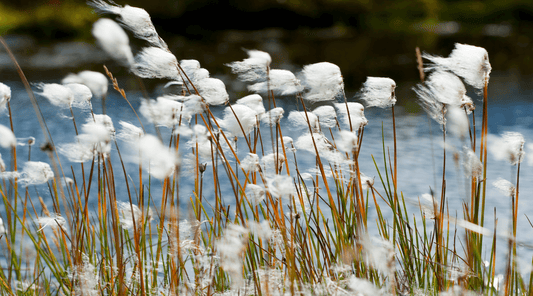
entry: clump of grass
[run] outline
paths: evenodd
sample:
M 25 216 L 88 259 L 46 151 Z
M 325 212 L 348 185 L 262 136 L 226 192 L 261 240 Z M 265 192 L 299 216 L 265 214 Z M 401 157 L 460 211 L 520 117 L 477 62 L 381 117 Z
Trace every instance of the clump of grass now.
M 367 119 L 362 104 L 347 100 L 340 68 L 330 63 L 307 64 L 298 76 L 286 70 L 270 69 L 271 57 L 267 52 L 248 51 L 249 59 L 227 65 L 257 93 L 231 103 L 223 82 L 210 76 L 195 60 L 178 61 L 155 30 L 146 11 L 128 6 L 123 7 L 96 0 L 91 4 L 104 12 L 118 15 L 121 24 L 151 45 L 134 56 L 120 27 L 110 20 L 96 22 L 94 34 L 106 51 L 120 63 L 142 78 L 167 78 L 180 90 L 175 94 L 142 101 L 140 112 L 159 134 L 149 135 L 140 117 L 138 123 L 121 122 L 118 132 L 109 116 L 94 113 L 86 95 L 88 90 L 103 99 L 107 96 L 101 75 L 86 73 L 64 79 L 65 85 L 41 83 L 42 95 L 61 108 L 69 109 L 76 136 L 70 144 L 55 146 L 30 86 L 20 71 L 47 140 L 44 148 L 52 165 L 31 161 L 31 148 L 18 148 L 14 126 L 1 127 L 0 146 L 10 151 L 11 167 L 0 161 L 2 181 L 0 192 L 5 209 L 0 225 L 4 254 L 0 276 L 0 289 L 4 294 L 127 295 L 131 294 L 198 295 L 232 294 L 245 295 L 317 294 L 324 295 L 430 294 L 447 293 L 519 294 L 533 289 L 531 277 L 528 285 L 517 269 L 516 227 L 520 164 L 523 154 L 523 141 L 506 134 L 510 163 L 517 166 L 515 183 L 497 182 L 512 199 L 512 230 L 507 236 L 509 252 L 505 276 L 496 275 L 496 232 L 484 227 L 487 160 L 487 89 L 490 67 L 485 50 L 460 43 L 448 58 L 424 56 L 432 62 L 428 80 L 416 88 L 422 106 L 441 124 L 445 142 L 447 109 L 460 114 L 447 118 L 469 133 L 469 140 L 462 131 L 467 190 L 461 219 L 450 215 L 446 200 L 446 153 L 444 149 L 441 191 L 420 196 L 420 218 L 410 212 L 400 187 L 410 184 L 398 184 L 397 144 L 394 109 L 396 84 L 392 79 L 369 77 L 360 94 L 368 106 L 393 107 L 393 158 L 383 138 L 382 170 L 373 155 L 381 188 L 362 172 L 359 159 Z M 463 83 L 456 75 L 484 92 L 481 134 L 475 130 L 472 101 L 467 99 Z M 291 127 L 281 125 L 284 110 L 275 101 L 295 97 L 301 111 L 292 111 L 288 116 Z M 86 107 L 89 115 L 79 131 L 72 108 Z M 0 97 L 12 119 L 9 88 L 1 84 Z M 126 93 L 106 68 L 114 89 L 129 103 Z M 375 210 L 377 233 L 369 231 L 369 212 Z M 47 197 L 32 193 L 31 186 L 48 186 Z M 283 135 L 292 128 L 302 130 L 297 140 Z M 28 161 L 19 169 L 20 150 L 28 153 Z M 192 179 L 192 192 L 180 190 L 186 180 Z M 312 155 L 314 169 L 300 164 Z M 78 164 L 61 163 L 59 153 Z M 464 238 L 456 238 L 457 227 L 464 228 Z M 326 104 L 312 110 L 309 106 L 317 102 Z M 127 170 L 130 162 L 137 164 L 133 172 Z M 117 42 L 106 34 L 121 35 Z M 164 139 L 159 127 L 169 130 Z M 223 118 L 214 116 L 223 109 Z M 485 236 L 491 243 L 482 244 Z M 488 261 L 482 255 L 489 251 Z

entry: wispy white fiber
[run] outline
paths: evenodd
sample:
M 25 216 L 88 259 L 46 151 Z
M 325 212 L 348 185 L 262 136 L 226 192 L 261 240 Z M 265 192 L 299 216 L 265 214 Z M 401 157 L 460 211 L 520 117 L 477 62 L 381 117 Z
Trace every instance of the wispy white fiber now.
M 241 164 L 242 169 L 248 172 L 249 171 L 255 172 L 256 171 L 260 168 L 259 165 L 259 156 L 256 154 L 252 153 L 248 153 L 248 154 L 244 159 L 240 161 L 240 166 Z
M 436 97 L 432 91 L 426 87 L 419 84 L 416 88 L 413 88 L 418 97 L 418 103 L 425 111 L 429 116 L 442 126 L 446 126 L 446 107 L 442 102 L 438 101 Z
M 488 139 L 489 143 L 489 148 L 496 160 L 507 160 L 511 165 L 515 165 L 522 161 L 525 155 L 524 146 L 525 142 L 524 138 L 521 133 L 515 132 L 505 132 L 501 137 L 490 135 Z
M 0 82 L 0 115 L 6 108 L 7 102 L 9 102 L 11 98 L 11 91 L 10 87 Z
M 510 197 L 515 195 L 515 186 L 509 181 L 502 178 L 498 178 L 497 180 L 493 182 L 493 186 L 497 188 L 503 195 L 508 196 Z
M 135 61 L 130 70 L 136 75 L 143 78 L 166 78 L 176 80 L 179 76 L 178 63 L 176 57 L 168 51 L 157 47 L 147 47 L 135 56 Z
M 265 188 L 259 185 L 253 184 L 247 184 L 246 187 L 246 194 L 251 203 L 255 206 L 258 205 L 264 200 L 265 196 Z
M 431 73 L 423 85 L 419 85 L 420 88 L 426 88 L 426 92 L 432 94 L 437 101 L 444 104 L 458 106 L 462 107 L 472 103 L 472 100 L 466 94 L 466 89 L 462 81 L 455 75 L 446 71 L 438 70 Z
M 232 73 L 237 74 L 239 80 L 247 82 L 260 82 L 266 80 L 266 75 L 267 69 L 271 62 L 271 58 L 269 54 L 265 52 L 257 50 L 247 50 L 248 58 L 242 61 L 238 61 L 227 64 L 227 66 L 231 68 Z
M 77 83 L 70 83 L 65 85 L 66 87 L 70 89 L 73 95 L 73 99 L 71 105 L 73 107 L 86 110 L 92 108 L 91 102 L 92 94 L 91 90 L 86 85 Z
M 448 130 L 452 132 L 455 136 L 462 140 L 464 140 L 468 136 L 469 128 L 469 121 L 464 109 L 456 105 L 450 105 L 447 109 L 447 114 Z
M 295 194 L 295 188 L 294 184 L 292 180 L 289 176 L 276 175 L 273 177 L 267 179 L 267 189 L 270 194 L 275 198 L 280 198 L 284 197 L 286 198 L 290 196 Z
M 446 58 L 425 54 L 422 56 L 433 63 L 425 69 L 430 70 L 441 68 L 448 70 L 461 77 L 470 85 L 479 90 L 483 90 L 486 80 L 488 83 L 491 67 L 489 60 L 488 53 L 484 48 L 465 44 L 456 43 L 454 48 L 448 58 Z
M 181 122 L 181 124 L 187 125 L 190 119 L 190 115 L 185 111 L 185 107 L 183 103 L 172 100 L 165 97 L 158 97 L 156 101 L 148 100 L 144 100 L 141 102 L 140 113 L 150 122 L 155 124 L 159 126 L 164 126 L 169 128 L 173 127 Z
M 98 290 L 99 278 L 98 270 L 96 268 L 90 261 L 88 256 L 85 254 L 83 254 L 82 259 L 82 264 L 78 265 L 72 275 L 75 279 L 73 282 L 77 283 L 74 288 L 74 292 L 76 295 L 80 295 L 95 296 L 100 295 L 100 291 Z
M 252 94 L 237 100 L 236 103 L 237 104 L 246 106 L 254 110 L 258 116 L 260 116 L 266 112 L 265 108 L 263 104 L 263 100 L 261 96 L 258 94 Z
M 225 85 L 220 79 L 214 78 L 204 78 L 196 83 L 196 86 L 201 97 L 204 98 L 209 105 L 221 105 L 227 103 L 229 100 L 229 96 L 226 89 Z
M 11 129 L 5 126 L 0 124 L 0 146 L 4 148 L 8 148 L 17 146 L 17 141 L 15 136 Z
M 179 159 L 173 150 L 166 146 L 155 136 L 147 134 L 140 138 L 138 145 L 139 150 L 142 156 L 142 159 L 148 162 L 148 165 L 144 165 L 144 166 L 152 176 L 158 179 L 163 179 L 172 174 L 179 163 Z
M 101 98 L 107 94 L 108 88 L 108 81 L 107 77 L 103 74 L 99 72 L 91 71 L 82 71 L 76 74 L 72 73 L 68 74 L 65 78 L 63 78 L 61 82 L 62 84 L 79 83 L 87 86 L 95 97 Z
M 128 122 L 122 121 L 119 122 L 121 128 L 120 132 L 116 135 L 117 139 L 121 139 L 121 140 L 129 142 L 133 142 L 137 140 L 144 135 L 144 133 L 142 129 Z
M 280 122 L 280 121 L 283 116 L 284 112 L 283 108 L 279 107 L 277 107 L 268 111 L 264 114 L 261 117 L 261 122 L 262 122 L 268 125 L 273 126 Z
M 224 109 L 224 115 L 223 119 L 219 121 L 221 126 L 228 131 L 233 135 L 239 137 L 246 136 L 253 130 L 257 123 L 256 114 L 257 114 L 254 110 L 244 105 L 236 104 L 230 107 L 229 106 Z
M 479 180 L 483 179 L 482 178 L 483 167 L 481 162 L 472 149 L 468 147 L 464 147 L 463 149 L 464 159 L 464 164 L 463 162 L 466 177 L 474 177 L 478 179 Z
M 343 130 L 338 133 L 338 135 L 335 139 L 335 143 L 337 148 L 341 151 L 350 153 L 355 151 L 357 149 L 358 145 L 358 139 L 357 135 L 353 132 L 348 130 Z
M 361 99 L 366 103 L 366 107 L 373 107 L 386 108 L 394 106 L 396 102 L 396 99 L 394 91 L 396 87 L 395 81 L 389 78 L 379 77 L 367 77 L 367 79 L 363 85 L 361 92 Z
M 104 51 L 117 62 L 129 68 L 134 62 L 133 54 L 129 42 L 129 38 L 122 28 L 115 22 L 106 18 L 102 18 L 95 22 L 93 25 L 92 33 Z
M 148 13 L 143 9 L 126 5 L 123 7 L 117 5 L 113 2 L 110 4 L 103 0 L 92 0 L 89 4 L 101 12 L 114 14 L 119 16 L 118 19 L 122 26 L 123 26 L 132 32 L 137 38 L 144 39 L 152 45 L 162 48 L 167 48 L 167 46 L 163 40 L 159 37 Z
M 67 87 L 59 84 L 54 83 L 48 84 L 40 83 L 36 85 L 38 89 L 43 91 L 38 94 L 46 98 L 52 105 L 63 108 L 70 108 L 73 100 L 74 100 L 74 96 L 71 90 Z
M 228 224 L 224 234 L 221 238 L 216 241 L 216 248 L 220 258 L 220 265 L 222 269 L 230 274 L 231 278 L 231 284 L 232 290 L 242 286 L 243 282 L 243 268 L 242 270 L 244 252 L 245 252 L 248 240 L 248 236 L 249 230 L 240 225 L 234 224 Z
M 318 118 L 315 114 L 311 112 L 307 112 L 307 116 L 306 117 L 306 112 L 302 111 L 291 111 L 289 114 L 288 119 L 292 126 L 297 128 L 306 129 L 308 130 L 308 124 L 309 124 L 314 132 L 318 132 L 320 129 Z
M 351 122 L 351 129 L 355 131 L 362 127 L 366 126 L 369 123 L 364 115 L 364 108 L 362 104 L 353 102 L 346 103 L 336 103 L 334 107 L 338 110 L 338 114 L 342 116 L 341 118 L 342 122 L 350 127 Z M 349 113 L 349 118 L 348 116 Z
M 247 87 L 250 91 L 267 95 L 269 90 L 274 92 L 275 95 L 279 95 L 283 96 L 294 95 L 301 92 L 304 89 L 300 82 L 293 73 L 287 70 L 277 69 L 271 69 L 269 73 L 268 81 L 261 81 Z
M 304 98 L 311 102 L 328 101 L 334 100 L 338 94 L 342 93 L 344 86 L 343 80 L 340 69 L 337 65 L 327 62 L 322 62 L 320 63 L 311 64 L 304 67 L 301 73 L 301 81 L 305 88 Z
M 132 230 L 134 229 L 134 223 L 137 229 L 143 226 L 144 222 L 148 222 L 153 220 L 153 214 L 151 209 L 149 207 L 145 213 L 142 212 L 137 205 L 123 202 L 117 202 L 118 208 L 120 215 L 120 222 L 121 226 L 125 229 Z
M 40 224 L 40 229 L 37 231 L 42 231 L 45 227 L 49 226 L 54 229 L 58 229 L 58 228 L 62 229 L 66 232 L 66 222 L 65 218 L 64 218 L 58 214 L 50 214 L 49 216 L 45 216 L 37 218 L 37 223 Z
M 25 163 L 18 182 L 26 186 L 33 185 L 37 185 L 45 183 L 54 178 L 54 174 L 51 168 L 47 163 L 36 161 L 29 161 Z
M 325 105 L 326 106 L 322 106 L 318 107 L 311 112 L 316 115 L 318 118 L 320 126 L 326 128 L 334 128 L 336 125 L 337 119 L 336 121 L 337 115 L 333 106 Z
M 261 162 L 263 170 L 263 172 L 267 175 L 273 175 L 277 172 L 281 171 L 283 167 L 283 163 L 285 162 L 285 158 L 281 152 L 279 153 L 270 153 L 262 157 Z

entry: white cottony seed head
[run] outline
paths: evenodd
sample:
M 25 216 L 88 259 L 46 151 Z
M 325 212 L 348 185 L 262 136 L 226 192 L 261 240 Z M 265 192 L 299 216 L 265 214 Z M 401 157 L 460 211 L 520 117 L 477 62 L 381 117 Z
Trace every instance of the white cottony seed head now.
M 40 83 L 36 86 L 43 91 L 38 94 L 48 99 L 51 104 L 58 107 L 65 108 L 70 108 L 72 103 L 74 99 L 74 95 L 70 88 L 59 84 L 54 83 L 48 84 Z
M 166 78 L 175 80 L 179 79 L 178 63 L 176 57 L 170 52 L 157 47 L 148 47 L 143 49 L 140 53 L 136 55 L 134 65 L 132 65 L 131 70 L 134 74 L 142 78 Z
M 308 129 L 308 121 L 313 131 L 317 132 L 320 130 L 318 121 L 318 117 L 313 113 L 311 112 L 307 112 L 307 116 L 306 117 L 306 112 L 302 111 L 291 111 L 289 114 L 288 119 L 292 126 L 304 129 Z
M 144 166 L 152 176 L 158 179 L 164 179 L 173 173 L 175 168 L 179 163 L 179 159 L 175 153 L 166 146 L 155 136 L 146 134 L 138 141 L 138 147 L 142 155 L 142 159 L 148 161 L 148 165 Z
M 256 50 L 248 50 L 247 52 L 250 57 L 241 61 L 233 62 L 226 65 L 231 68 L 232 73 L 237 74 L 239 80 L 247 82 L 260 82 L 266 80 L 266 73 L 271 61 L 271 57 L 268 53 Z
M 492 143 L 489 147 L 494 156 L 498 160 L 507 160 L 513 165 L 515 165 L 523 160 L 525 155 L 524 146 L 525 142 L 524 138 L 521 133 L 515 132 L 505 132 L 501 138 L 492 136 L 488 139 Z
M 59 228 L 65 230 L 66 225 L 66 221 L 63 217 L 58 214 L 50 214 L 49 216 L 45 217 L 41 217 L 37 218 L 37 222 L 39 223 L 41 227 L 38 231 L 42 231 L 45 227 L 49 226 L 54 229 L 58 229 Z
M 140 113 L 145 117 L 151 122 L 159 126 L 164 126 L 169 128 L 173 128 L 173 127 L 181 122 L 181 124 L 188 124 L 190 119 L 190 115 L 185 111 L 185 107 L 183 103 L 172 100 L 165 97 L 158 97 L 157 101 L 147 100 L 142 101 L 140 109 Z
M 375 77 L 367 77 L 367 79 L 363 86 L 361 90 L 361 99 L 365 102 L 367 107 L 373 107 L 386 108 L 394 106 L 396 102 L 394 91 L 396 87 L 395 81 L 389 78 Z
M 204 78 L 196 83 L 196 86 L 201 97 L 205 99 L 206 103 L 210 105 L 219 105 L 226 104 L 229 100 L 229 96 L 226 89 L 225 85 L 220 79 L 214 78 Z
M 11 98 L 11 91 L 10 87 L 2 83 L 0 83 L 0 113 L 7 108 L 6 107 L 7 102 L 9 102 Z
M 86 110 L 92 108 L 91 102 L 92 94 L 91 90 L 85 85 L 77 83 L 70 83 L 65 85 L 66 87 L 70 89 L 73 95 L 72 106 L 78 108 Z
M 463 149 L 464 155 L 464 162 L 465 174 L 467 178 L 473 177 L 477 178 L 479 180 L 483 179 L 482 178 L 483 167 L 481 162 L 472 149 L 468 147 L 464 147 Z
M 93 26 L 92 33 L 104 51 L 112 58 L 119 63 L 129 68 L 134 62 L 133 54 L 129 44 L 129 38 L 122 28 L 115 22 L 109 19 L 103 18 L 95 22 Z
M 252 94 L 244 97 L 236 101 L 236 104 L 238 104 L 246 106 L 252 109 L 256 112 L 256 114 L 260 116 L 265 113 L 265 109 L 263 103 L 262 97 L 260 95 L 256 94 Z
M 45 183 L 50 180 L 54 178 L 54 174 L 51 168 L 47 163 L 41 162 L 28 161 L 24 165 L 21 176 L 21 178 L 17 181 L 27 186 L 30 185 L 37 185 Z
M 103 0 L 92 0 L 89 4 L 102 12 L 115 14 L 119 16 L 118 19 L 123 26 L 128 29 L 138 38 L 148 41 L 151 45 L 163 48 L 167 48 L 167 46 L 163 40 L 159 37 L 148 13 L 143 9 L 126 5 L 123 7 L 117 5 L 112 2 L 109 4 Z
M 279 107 L 277 107 L 268 111 L 264 114 L 261 117 L 261 122 L 262 122 L 273 127 L 277 122 L 278 124 L 283 116 L 284 112 L 283 108 Z
M 304 98 L 311 102 L 327 101 L 331 101 L 335 99 L 337 95 L 343 91 L 344 85 L 340 69 L 337 65 L 327 62 L 323 62 L 305 66 L 301 73 L 302 77 L 301 79 L 305 89 Z
M 337 115 L 333 106 L 329 106 L 328 105 L 324 106 L 321 106 L 313 110 L 312 113 L 316 115 L 318 118 L 320 126 L 324 127 L 325 128 L 334 128 L 336 125 L 337 120 L 336 122 Z
M 431 70 L 441 68 L 448 70 L 461 77 L 470 85 L 479 90 L 483 89 L 486 82 L 488 83 L 491 67 L 487 51 L 484 48 L 465 44 L 456 43 L 455 47 L 448 58 L 444 58 L 425 54 L 422 56 L 434 63 L 426 69 Z
M 493 186 L 500 190 L 500 192 L 506 196 L 512 197 L 515 193 L 515 186 L 509 181 L 502 178 L 498 178 L 497 180 L 493 182 Z
M 346 103 L 336 103 L 334 107 L 338 109 L 338 113 L 343 116 L 341 118 L 343 123 L 349 126 L 351 122 L 351 128 L 355 131 L 362 127 L 366 126 L 369 123 L 364 115 L 364 107 L 359 103 L 350 102 Z
M 90 90 L 95 97 L 101 98 L 107 94 L 108 88 L 108 81 L 105 75 L 99 72 L 91 71 L 82 71 L 77 74 L 71 73 L 62 79 L 61 83 L 63 84 L 78 83 L 86 85 Z
M 224 118 L 220 121 L 220 125 L 230 132 L 234 136 L 242 137 L 243 135 L 247 135 L 253 130 L 257 123 L 256 114 L 254 110 L 244 105 L 236 104 L 230 107 L 226 107 L 224 111 Z
M 249 86 L 248 89 L 253 92 L 264 94 L 268 95 L 269 90 L 275 93 L 274 94 L 283 96 L 290 95 L 294 95 L 302 91 L 303 87 L 301 86 L 300 82 L 293 73 L 287 70 L 271 69 L 269 73 L 268 81 L 261 81 Z
M 6 148 L 15 147 L 17 144 L 16 138 L 13 132 L 9 128 L 5 126 L 0 124 L 0 147 Z
M 144 133 L 142 129 L 128 122 L 122 121 L 118 122 L 121 126 L 121 131 L 117 134 L 117 138 L 125 141 L 132 142 L 137 140 L 144 135 Z

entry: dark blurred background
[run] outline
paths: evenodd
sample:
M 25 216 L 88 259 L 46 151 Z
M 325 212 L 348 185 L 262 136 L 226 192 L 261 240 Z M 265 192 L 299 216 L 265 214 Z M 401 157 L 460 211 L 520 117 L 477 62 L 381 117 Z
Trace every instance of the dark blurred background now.
M 356 90 L 367 76 L 388 76 L 398 81 L 415 81 L 419 78 L 416 67 L 415 46 L 428 53 L 447 56 L 457 42 L 485 47 L 488 51 L 494 72 L 500 72 L 504 76 L 523 77 L 533 74 L 533 0 L 466 1 L 414 0 L 405 1 L 345 0 L 234 0 L 219 1 L 199 0 L 127 0 L 116 0 L 117 4 L 141 7 L 148 11 L 157 30 L 179 59 L 196 59 L 213 74 L 231 76 L 225 63 L 242 59 L 247 56 L 242 49 L 259 49 L 271 53 L 274 67 L 297 71 L 306 64 L 327 61 L 340 65 L 344 76 L 347 90 Z M 19 0 L 0 2 L 0 31 L 27 71 L 35 77 L 45 75 L 53 79 L 69 72 L 85 69 L 101 69 L 103 63 L 114 65 L 97 47 L 91 34 L 91 24 L 100 17 L 111 17 L 96 14 L 83 0 Z M 9 60 L 2 49 L 0 53 L 0 79 L 13 79 Z M 134 51 L 146 45 L 130 37 Z M 127 74 L 117 66 L 113 70 Z

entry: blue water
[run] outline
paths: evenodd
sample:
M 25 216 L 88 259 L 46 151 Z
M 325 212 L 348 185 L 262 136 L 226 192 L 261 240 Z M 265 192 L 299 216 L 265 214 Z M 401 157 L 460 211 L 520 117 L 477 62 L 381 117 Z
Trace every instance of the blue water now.
M 409 205 L 409 209 L 413 215 L 420 215 L 416 204 L 420 195 L 434 190 L 440 193 L 442 174 L 442 137 L 441 128 L 422 113 L 412 114 L 403 112 L 403 108 L 399 105 L 396 109 L 398 145 L 398 185 Z M 514 131 L 522 133 L 528 144 L 533 140 L 533 106 L 531 102 L 533 92 L 531 76 L 518 78 L 503 74 L 493 74 L 489 90 L 489 134 L 500 135 L 506 131 Z M 361 171 L 371 177 L 375 177 L 375 187 L 383 193 L 372 155 L 376 158 L 379 168 L 383 173 L 382 124 L 384 128 L 385 145 L 392 151 L 392 122 L 390 110 L 369 109 L 364 111 L 369 123 L 365 130 L 360 159 Z M 14 81 L 5 81 L 12 89 L 11 104 L 15 134 L 19 138 L 35 137 L 36 143 L 31 150 L 31 160 L 50 162 L 47 155 L 38 148 L 44 143 L 43 134 L 27 94 L 21 83 Z M 487 183 L 486 228 L 493 230 L 494 208 L 498 218 L 498 233 L 508 232 L 511 201 L 491 185 L 499 177 L 510 180 L 515 175 L 516 167 L 502 161 L 496 161 L 489 152 Z M 467 201 L 462 166 L 456 166 L 453 160 L 453 149 L 462 150 L 463 143 L 447 134 L 447 201 L 450 213 L 462 219 L 462 203 Z M 533 170 L 528 164 L 533 157 L 533 151 L 526 150 L 526 159 L 522 164 L 520 175 L 520 192 L 518 222 L 518 241 L 533 245 L 533 229 L 525 216 L 533 216 L 533 204 L 529 202 L 533 188 Z M 74 141 L 75 134 L 69 111 L 52 106 L 46 99 L 36 96 L 39 106 L 56 145 Z M 112 118 L 117 131 L 121 120 L 140 126 L 130 106 L 111 87 L 107 102 L 107 114 Z M 185 211 L 193 191 L 193 173 L 184 168 L 180 171 L 180 202 Z M 128 201 L 123 172 L 114 147 L 112 157 L 117 187 L 117 200 Z M 314 155 L 305 151 L 297 151 L 297 159 L 301 172 L 315 168 Z M 80 165 L 70 162 L 60 155 L 63 170 L 67 177 L 72 177 L 72 170 L 76 171 L 76 179 L 80 180 Z M 213 187 L 211 183 L 211 168 L 205 172 L 204 201 L 214 202 Z M 157 209 L 161 196 L 159 180 L 152 179 L 153 204 Z M 527 272 L 532 253 L 529 247 L 520 247 L 519 252 L 525 263 L 521 265 Z M 481 100 L 471 89 L 468 94 L 473 97 L 478 108 L 475 114 L 479 133 L 481 124 Z M 140 92 L 127 90 L 128 98 L 135 109 L 139 109 L 141 98 Z M 298 107 L 293 99 L 279 99 L 278 104 L 285 108 L 285 115 Z M 409 91 L 409 86 L 398 92 L 398 100 L 416 100 L 414 92 Z M 125 162 L 126 169 L 133 181 L 138 179 L 137 166 L 134 162 Z M 34 186 L 50 207 L 51 200 L 47 185 Z M 18 150 L 19 163 L 23 163 L 29 156 L 28 146 L 20 146 Z M 91 114 L 87 111 L 75 110 L 75 117 L 79 126 Z M 236 201 L 229 185 L 223 192 L 226 204 L 231 205 Z M 498 243 L 498 258 L 505 259 L 507 241 L 500 239 Z M 295 140 L 306 131 L 286 128 L 283 136 L 291 136 Z M 9 168 L 10 151 L 0 147 L 0 153 Z M 0 117 L 0 123 L 9 127 L 9 119 L 5 111 Z M 141 117 L 148 133 L 155 134 L 154 127 Z M 166 128 L 160 128 L 164 139 L 168 143 L 170 131 Z M 246 155 L 244 141 L 240 141 L 238 150 L 242 156 Z M 101 112 L 100 101 L 94 101 L 93 106 L 95 114 Z M 90 202 L 96 202 L 96 187 L 93 186 Z M 223 107 L 212 107 L 213 112 L 220 117 Z M 127 153 L 127 145 L 119 141 L 122 154 Z M 372 204 L 368 221 L 376 220 Z M 263 127 L 263 138 L 268 138 L 268 127 Z M 289 127 L 285 117 L 281 123 L 282 127 Z M 188 157 L 189 149 L 181 152 L 182 157 Z M 144 173 L 146 183 L 149 175 Z M 96 186 L 96 175 L 92 180 Z M 294 161 L 290 155 L 288 161 Z

